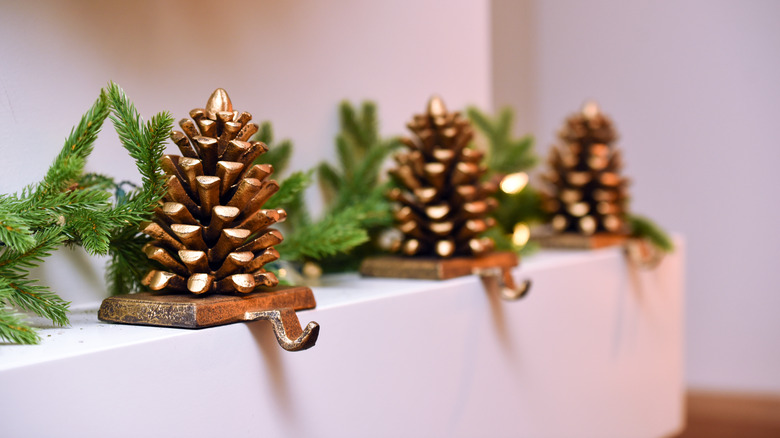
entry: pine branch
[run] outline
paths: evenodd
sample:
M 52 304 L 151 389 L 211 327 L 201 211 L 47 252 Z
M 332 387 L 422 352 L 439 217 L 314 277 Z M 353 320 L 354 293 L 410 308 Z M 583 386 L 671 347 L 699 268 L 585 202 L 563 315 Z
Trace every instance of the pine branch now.
M 272 196 L 266 203 L 264 208 L 269 209 L 283 208 L 286 209 L 292 204 L 301 196 L 303 192 L 312 182 L 311 171 L 307 172 L 298 171 L 292 174 L 280 183 L 280 190 Z
M 138 292 L 143 290 L 141 282 L 144 276 L 155 264 L 144 255 L 143 248 L 151 239 L 147 236 L 138 232 L 137 227 L 133 226 L 128 226 L 115 233 L 112 237 L 109 250 L 110 260 L 105 274 L 110 295 L 114 295 Z
M 41 340 L 36 332 L 24 322 L 21 315 L 13 313 L 13 309 L 5 308 L 0 308 L 0 340 L 4 340 L 12 343 L 23 344 L 36 344 Z
M 257 134 L 252 139 L 252 141 L 260 141 L 266 144 L 270 148 L 267 152 L 258 157 L 253 164 L 258 164 L 263 163 L 272 165 L 274 170 L 275 174 L 282 174 L 288 165 L 292 154 L 292 142 L 287 139 L 283 140 L 277 144 L 274 144 L 273 128 L 270 122 L 264 120 L 261 124 Z
M 108 102 L 105 94 L 102 91 L 98 99 L 82 118 L 77 126 L 73 128 L 60 153 L 55 159 L 46 174 L 43 180 L 37 187 L 33 197 L 38 198 L 50 196 L 63 190 L 81 175 L 87 157 L 91 152 L 95 141 L 104 121 L 108 115 Z
M 25 251 L 34 245 L 35 241 L 28 226 L 28 222 L 21 215 L 11 210 L 11 201 L 9 197 L 5 195 L 0 195 L 0 242 L 18 251 Z
M 628 217 L 628 221 L 632 236 L 636 237 L 645 238 L 662 251 L 669 253 L 674 251 L 674 243 L 668 234 L 659 226 L 654 222 L 648 218 L 643 216 L 630 214 Z
M 302 229 L 298 229 L 293 233 L 286 236 L 284 241 L 277 247 L 286 260 L 301 261 L 308 259 L 319 260 L 325 257 L 345 252 L 369 240 L 368 234 L 360 225 L 360 213 L 354 209 L 349 209 L 338 213 L 325 216 L 322 220 Z

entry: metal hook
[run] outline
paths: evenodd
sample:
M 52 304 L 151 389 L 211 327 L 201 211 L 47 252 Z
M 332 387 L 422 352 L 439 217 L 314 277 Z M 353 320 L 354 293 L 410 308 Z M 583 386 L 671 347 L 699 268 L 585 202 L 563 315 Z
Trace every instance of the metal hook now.
M 302 329 L 295 310 L 288 308 L 250 312 L 246 312 L 244 316 L 244 321 L 265 320 L 271 321 L 275 335 L 280 346 L 287 351 L 298 351 L 305 350 L 314 346 L 319 334 L 320 326 L 315 322 L 309 322 L 306 327 Z
M 516 301 L 526 296 L 530 289 L 531 284 L 531 280 L 524 280 L 520 288 L 516 285 L 510 267 L 491 267 L 489 268 L 475 268 L 473 272 L 482 278 L 483 282 L 488 289 L 493 291 L 495 287 L 500 288 L 499 294 L 501 298 L 507 301 Z
M 657 267 L 665 255 L 651 243 L 645 239 L 635 238 L 629 238 L 625 244 L 625 250 L 629 261 L 636 266 L 643 269 L 651 270 Z

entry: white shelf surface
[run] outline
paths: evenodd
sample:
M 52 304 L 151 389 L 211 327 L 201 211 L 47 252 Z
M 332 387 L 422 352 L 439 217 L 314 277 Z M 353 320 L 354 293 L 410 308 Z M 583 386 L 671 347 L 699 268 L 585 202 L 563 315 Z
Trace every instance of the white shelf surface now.
M 141 436 L 424 437 L 482 436 L 575 437 L 658 437 L 672 435 L 682 424 L 683 365 L 682 342 L 683 244 L 654 271 L 631 268 L 618 248 L 589 251 L 544 251 L 526 259 L 514 275 L 518 281 L 529 277 L 534 283 L 527 298 L 507 303 L 486 292 L 475 275 L 446 281 L 359 278 L 355 273 L 327 277 L 314 290 L 318 307 L 298 314 L 302 324 L 315 319 L 322 327 L 317 346 L 303 352 L 287 353 L 277 345 L 267 321 L 193 330 L 107 324 L 96 320 L 97 303 L 73 311 L 70 327 L 42 329 L 42 344 L 35 346 L 0 346 L 1 437 L 73 436 Z

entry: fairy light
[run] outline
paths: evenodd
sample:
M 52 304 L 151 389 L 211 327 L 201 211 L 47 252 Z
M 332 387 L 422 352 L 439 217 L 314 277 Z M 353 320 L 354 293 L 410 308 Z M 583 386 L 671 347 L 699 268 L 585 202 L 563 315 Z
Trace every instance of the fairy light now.
M 529 179 L 528 175 L 524 172 L 518 172 L 507 175 L 502 179 L 500 183 L 500 187 L 502 191 L 508 194 L 515 194 L 520 192 L 527 184 Z
M 522 247 L 526 245 L 530 237 L 530 229 L 527 224 L 520 222 L 515 225 L 512 236 L 512 241 L 514 245 L 518 247 Z

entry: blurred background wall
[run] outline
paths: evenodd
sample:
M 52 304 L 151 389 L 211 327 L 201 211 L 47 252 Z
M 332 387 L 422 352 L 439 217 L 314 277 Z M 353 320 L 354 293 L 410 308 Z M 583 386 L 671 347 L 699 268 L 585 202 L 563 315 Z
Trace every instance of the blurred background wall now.
M 534 133 L 539 153 L 545 154 L 565 116 L 578 109 L 585 99 L 597 99 L 617 124 L 632 184 L 633 209 L 686 236 L 688 252 L 687 311 L 687 382 L 694 387 L 780 393 L 780 299 L 777 270 L 780 266 L 780 235 L 774 225 L 780 221 L 777 192 L 780 157 L 775 126 L 780 112 L 780 27 L 780 3 L 771 0 L 593 1 L 489 0 L 365 2 L 344 0 L 324 2 L 86 2 L 0 2 L 0 192 L 13 192 L 40 179 L 69 131 L 109 79 L 121 84 L 146 118 L 164 109 L 181 119 L 191 108 L 202 106 L 215 87 L 226 87 L 238 109 L 251 111 L 256 120 L 273 120 L 277 137 L 295 140 L 294 168 L 304 169 L 333 156 L 333 137 L 337 129 L 336 106 L 341 99 L 378 101 L 384 134 L 400 134 L 412 113 L 422 110 L 430 93 L 441 93 L 452 109 L 474 104 L 484 108 L 509 104 L 518 109 L 517 133 Z M 103 298 L 101 261 L 78 252 L 61 251 L 39 274 L 75 303 Z M 88 167 L 123 179 L 137 179 L 133 165 L 107 125 Z
M 717 0 L 650 1 L 593 0 L 518 1 L 500 0 L 493 1 L 493 97 L 497 105 L 510 104 L 519 110 L 518 132 L 534 132 L 539 153 L 546 153 L 566 115 L 579 109 L 585 99 L 596 99 L 616 123 L 628 173 L 631 177 L 632 211 L 651 216 L 668 229 L 682 234 L 687 241 L 686 352 L 688 384 L 695 388 L 780 393 L 780 233 L 776 225 L 780 222 L 780 148 L 777 140 L 780 112 L 780 2 Z

